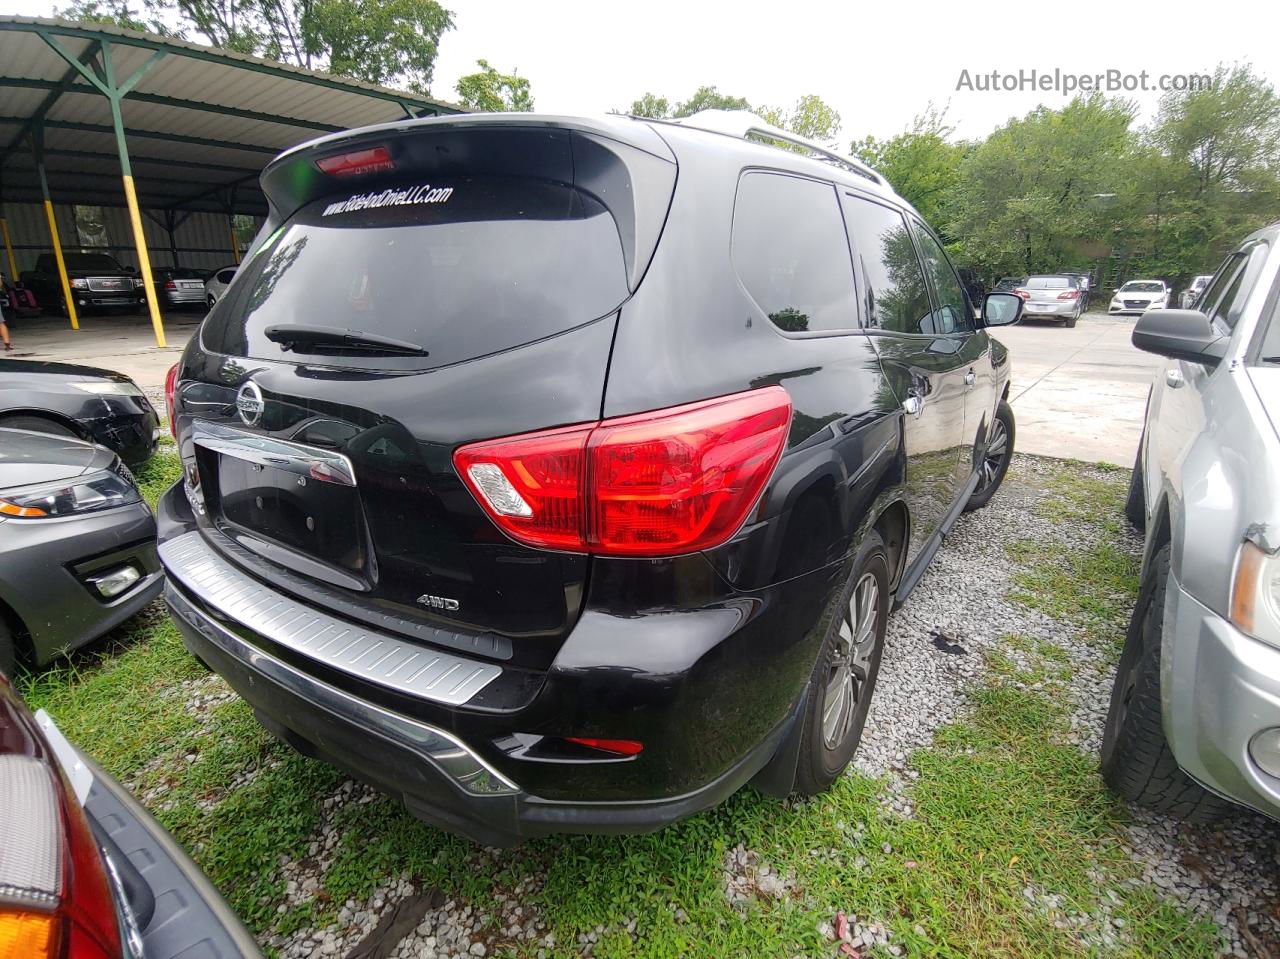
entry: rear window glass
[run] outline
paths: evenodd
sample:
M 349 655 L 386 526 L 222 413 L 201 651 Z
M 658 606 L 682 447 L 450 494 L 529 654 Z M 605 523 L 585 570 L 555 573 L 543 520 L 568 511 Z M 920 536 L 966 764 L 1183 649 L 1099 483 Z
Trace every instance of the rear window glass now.
M 363 367 L 422 368 L 437 367 L 514 347 L 582 324 L 614 311 L 627 295 L 623 250 L 610 212 L 588 195 L 564 184 L 526 178 L 459 178 L 447 184 L 409 183 L 376 191 L 330 196 L 308 205 L 266 240 L 205 324 L 204 343 L 209 349 L 228 354 Z M 307 356 L 266 338 L 267 328 L 291 324 L 353 330 L 414 344 L 429 352 L 429 357 Z
M 1026 289 L 1041 289 L 1045 290 L 1060 289 L 1067 289 L 1072 287 L 1072 282 L 1069 277 L 1061 276 L 1041 276 L 1029 278 L 1025 285 Z

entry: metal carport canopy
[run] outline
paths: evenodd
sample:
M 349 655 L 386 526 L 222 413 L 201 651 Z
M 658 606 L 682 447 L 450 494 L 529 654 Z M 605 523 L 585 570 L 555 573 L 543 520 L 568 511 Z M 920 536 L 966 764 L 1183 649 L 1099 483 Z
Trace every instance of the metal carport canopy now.
M 52 19 L 0 16 L 0 201 L 127 206 L 136 221 L 139 207 L 165 211 L 198 211 L 266 215 L 266 202 L 257 185 L 263 165 L 282 150 L 324 133 L 411 117 L 463 112 L 453 104 L 228 51 L 113 26 Z M 158 342 L 164 342 L 144 244 L 138 245 Z M 135 224 L 135 238 L 141 240 L 141 224 Z

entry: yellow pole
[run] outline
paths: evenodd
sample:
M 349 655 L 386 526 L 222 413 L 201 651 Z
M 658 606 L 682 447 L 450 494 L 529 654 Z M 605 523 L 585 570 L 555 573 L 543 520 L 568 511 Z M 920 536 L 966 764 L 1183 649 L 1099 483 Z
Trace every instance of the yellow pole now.
M 233 216 L 228 214 L 228 225 L 233 255 L 237 264 L 241 263 L 241 258 L 235 229 Z
M 0 217 L 0 234 L 2 234 L 10 271 L 10 281 L 14 283 L 18 282 L 18 274 L 15 256 L 13 251 L 10 233 L 8 228 L 7 221 L 4 217 Z
M 148 250 L 141 219 L 132 175 L 126 174 L 123 178 L 124 186 L 131 224 L 140 265 L 157 347 L 163 348 L 167 346 L 152 273 Z
M 79 330 L 78 318 L 65 264 L 52 203 L 49 199 L 45 199 L 44 204 L 51 235 L 53 247 L 68 315 L 73 330 Z

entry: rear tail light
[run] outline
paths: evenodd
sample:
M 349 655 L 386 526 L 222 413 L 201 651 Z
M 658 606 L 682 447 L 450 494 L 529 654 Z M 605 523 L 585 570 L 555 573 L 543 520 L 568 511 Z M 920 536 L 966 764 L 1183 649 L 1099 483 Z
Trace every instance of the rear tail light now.
M 1073 290 L 1068 290 L 1058 295 L 1058 300 L 1073 300 L 1079 297 L 1079 291 Z
M 352 152 L 318 159 L 315 164 L 324 173 L 335 176 L 353 176 L 367 173 L 392 171 L 395 165 L 388 149 L 382 145 Z
M 636 741 L 592 738 L 588 737 L 565 737 L 566 741 L 585 746 L 597 750 L 622 756 L 631 756 L 638 755 L 643 749 L 643 743 Z
M 1018 296 L 1025 300 L 1030 299 L 1030 293 L 1023 289 L 1015 289 L 1013 292 Z
M 170 279 L 165 282 L 164 287 L 167 290 L 177 290 L 177 285 L 174 280 Z
M 659 556 L 676 555 L 716 547 L 735 535 L 762 493 L 782 453 L 791 417 L 791 401 L 785 389 L 775 386 L 670 409 L 476 443 L 455 450 L 454 467 L 488 515 L 510 537 L 528 545 L 604 555 Z
M 105 866 L 83 810 L 58 772 L 41 760 L 21 752 L 0 755 L 0 844 L 6 853 L 0 859 L 0 956 L 28 959 L 120 959 L 122 952 L 119 923 Z
M 175 412 L 175 396 L 176 384 L 179 366 L 176 364 L 169 369 L 166 375 L 164 390 L 166 407 L 171 435 L 177 440 Z

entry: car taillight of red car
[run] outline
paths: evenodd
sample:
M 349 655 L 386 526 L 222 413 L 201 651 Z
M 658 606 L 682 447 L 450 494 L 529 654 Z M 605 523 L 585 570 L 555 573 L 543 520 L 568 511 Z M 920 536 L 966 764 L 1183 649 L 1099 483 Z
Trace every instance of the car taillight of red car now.
M 84 811 L 54 758 L 9 703 L 0 697 L 0 844 L 0 957 L 19 959 L 120 959 L 122 952 L 120 925 L 107 869 Z
M 672 408 L 470 444 L 454 451 L 455 468 L 486 513 L 511 538 L 532 546 L 612 556 L 672 556 L 720 546 L 737 532 L 764 490 L 783 451 L 793 408 L 786 390 L 775 386 Z
M 176 384 L 179 367 L 176 363 L 166 374 L 164 390 L 166 409 L 171 435 L 177 440 L 175 413 L 175 396 Z

